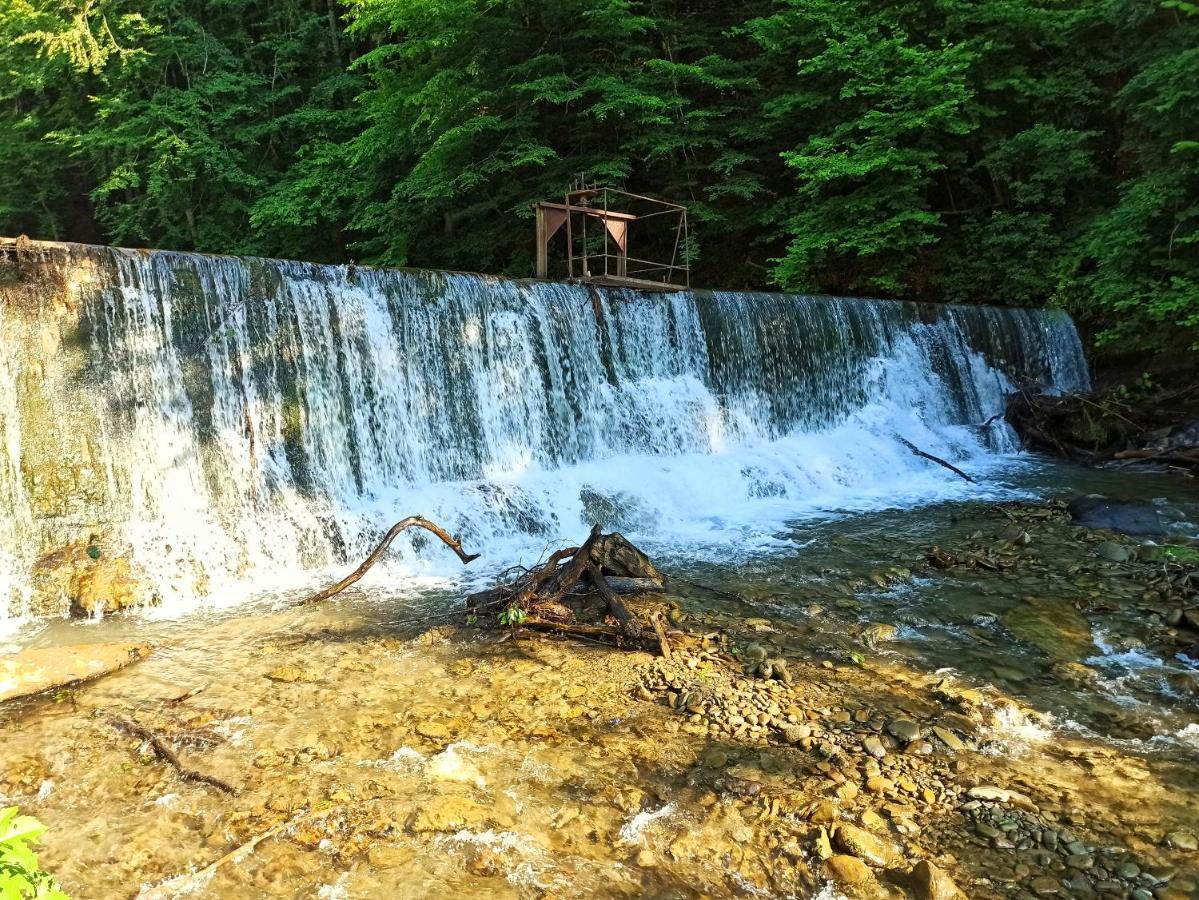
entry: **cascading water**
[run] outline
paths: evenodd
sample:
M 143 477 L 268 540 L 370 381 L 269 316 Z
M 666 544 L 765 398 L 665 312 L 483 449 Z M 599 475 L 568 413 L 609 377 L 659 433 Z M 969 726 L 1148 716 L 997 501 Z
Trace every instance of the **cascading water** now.
M 103 497 L 82 518 L 115 527 L 150 573 L 164 610 L 183 610 L 204 596 L 225 599 L 306 583 L 365 554 L 390 522 L 414 512 L 436 519 L 497 566 L 572 537 L 597 518 L 654 543 L 744 547 L 749 540 L 765 541 L 786 520 L 822 509 L 944 497 L 964 489 L 962 481 L 909 453 L 897 435 L 970 468 L 984 470 L 1016 447 L 999 414 L 1009 377 L 1030 377 L 1062 391 L 1086 386 L 1087 375 L 1074 325 L 1060 312 L 934 307 L 897 302 L 728 292 L 659 294 L 601 291 L 597 310 L 587 287 L 485 277 L 56 245 L 46 258 L 79 306 L 73 333 L 62 338 L 80 360 L 73 389 L 99 411 L 85 445 Z M 40 354 L 10 329 L 0 348 L 0 597 L 21 610 L 24 573 L 52 543 L 21 456 L 31 416 L 20 411 Z M 410 543 L 396 550 L 410 574 L 451 572 L 440 547 L 424 554 Z M 70 270 L 87 264 L 92 277 L 77 280 Z

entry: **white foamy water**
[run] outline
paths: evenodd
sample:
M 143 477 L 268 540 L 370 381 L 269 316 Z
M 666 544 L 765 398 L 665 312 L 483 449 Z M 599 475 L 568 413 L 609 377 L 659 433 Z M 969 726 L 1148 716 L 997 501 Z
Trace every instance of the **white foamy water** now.
M 1014 705 L 1002 704 L 995 708 L 986 727 L 981 736 L 981 749 L 989 755 L 1014 758 L 1025 754 L 1051 737 L 1054 719 L 1046 713 L 1035 719 Z
M 649 827 L 658 821 L 669 817 L 677 811 L 677 805 L 671 802 L 655 810 L 638 812 L 621 827 L 619 834 L 620 841 L 627 844 L 639 844 L 643 841 L 645 833 Z
M 911 454 L 899 436 L 978 474 L 1009 465 L 1015 442 L 996 416 L 1011 375 L 1032 377 L 1063 391 L 1086 385 L 1087 373 L 1073 324 L 1058 312 L 917 306 L 898 302 L 725 292 L 654 295 L 601 291 L 601 321 L 584 287 L 469 276 L 74 247 L 64 267 L 84 261 L 105 274 L 82 292 L 82 397 L 103 407 L 99 432 L 91 437 L 108 500 L 81 512 L 116 528 L 151 572 L 164 615 L 314 583 L 364 556 L 392 521 L 417 512 L 442 523 L 493 569 L 572 538 L 598 520 L 658 547 L 772 550 L 783 523 L 832 508 L 857 509 L 947 499 L 980 489 Z M 20 417 L 13 401 L 37 354 L 5 341 L 0 347 L 0 395 L 0 544 L 0 597 L 21 610 L 29 568 L 46 531 L 22 486 Z M 459 577 L 461 569 L 445 548 L 406 535 L 396 542 L 389 568 L 371 574 L 389 581 Z

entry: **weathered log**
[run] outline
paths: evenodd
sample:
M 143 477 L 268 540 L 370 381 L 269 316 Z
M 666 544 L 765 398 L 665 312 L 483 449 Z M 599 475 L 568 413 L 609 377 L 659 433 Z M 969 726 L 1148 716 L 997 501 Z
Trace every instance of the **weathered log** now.
M 171 746 L 163 737 L 137 722 L 117 717 L 109 717 L 109 721 L 114 727 L 148 743 L 156 756 L 176 770 L 181 779 L 189 782 L 209 785 L 234 796 L 239 792 L 234 786 L 216 777 L 184 766 Z
M 382 540 L 360 566 L 342 580 L 328 588 L 317 592 L 301 600 L 300 604 L 314 603 L 329 599 L 359 581 L 365 574 L 382 556 L 399 533 L 411 527 L 420 527 L 432 533 L 453 550 L 463 563 L 467 564 L 478 558 L 479 554 L 466 554 L 462 548 L 461 543 L 436 524 L 420 516 L 410 516 L 394 524 Z
M 593 561 L 602 568 L 605 575 L 646 579 L 654 581 L 660 586 L 665 584 L 666 577 L 652 562 L 647 555 L 616 531 L 600 537 L 593 546 L 591 554 Z
M 620 623 L 622 628 L 626 634 L 632 637 L 639 636 L 641 629 L 635 618 L 619 596 L 608 585 L 606 580 L 599 567 L 593 564 L 588 567 L 587 572 L 601 598 L 605 600 L 609 610 Z
M 609 575 L 605 572 L 604 577 L 609 588 L 616 594 L 626 596 L 647 593 L 660 593 L 664 590 L 662 584 L 649 578 L 622 577 Z M 568 592 L 572 595 L 587 594 L 594 592 L 594 588 L 586 584 L 577 584 Z
M 596 523 L 585 541 L 571 557 L 569 561 L 560 567 L 546 590 L 539 593 L 539 600 L 558 601 L 582 578 L 591 564 L 591 553 L 594 545 L 601 535 L 601 526 Z
M 152 651 L 148 645 L 112 643 L 103 643 L 23 650 L 0 661 L 0 702 L 34 694 L 103 676 L 146 658 Z
M 941 458 L 922 450 L 911 442 L 899 435 L 895 435 L 898 441 L 908 448 L 913 454 L 933 462 L 941 466 L 954 473 L 968 482 L 972 483 L 976 483 L 975 479 L 951 463 Z

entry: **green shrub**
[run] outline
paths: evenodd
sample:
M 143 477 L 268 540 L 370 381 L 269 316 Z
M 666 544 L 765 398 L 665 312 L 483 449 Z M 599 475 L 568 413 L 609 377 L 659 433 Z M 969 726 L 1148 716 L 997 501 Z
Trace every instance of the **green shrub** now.
M 0 900 L 24 900 L 29 897 L 41 900 L 68 900 L 67 895 L 59 889 L 51 875 L 39 869 L 36 854 L 32 847 L 46 830 L 44 825 L 31 816 L 19 815 L 16 806 L 0 809 Z

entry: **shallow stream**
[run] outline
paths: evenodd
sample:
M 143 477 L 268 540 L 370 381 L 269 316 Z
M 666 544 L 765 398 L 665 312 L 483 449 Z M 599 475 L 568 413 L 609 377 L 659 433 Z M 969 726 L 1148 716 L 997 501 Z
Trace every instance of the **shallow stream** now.
M 835 896 L 810 849 L 811 804 L 826 796 L 813 752 L 750 736 L 739 741 L 647 694 L 649 655 L 444 625 L 464 591 L 448 584 L 398 590 L 376 583 L 316 607 L 287 607 L 279 598 L 165 619 L 152 615 L 51 622 L 8 636 L 9 648 L 130 639 L 155 646 L 150 659 L 104 679 L 50 696 L 0 707 L 0 793 L 51 826 L 42 858 L 73 896 L 353 897 L 792 896 Z M 1093 472 L 1028 462 L 998 470 L 972 498 L 903 509 L 824 510 L 777 532 L 771 551 L 734 555 L 646 545 L 674 578 L 671 595 L 692 634 L 724 634 L 733 650 L 761 641 L 793 663 L 792 710 L 829 734 L 881 715 L 960 724 L 966 745 L 953 755 L 937 743 L 915 797 L 836 796 L 839 815 L 869 823 L 884 809 L 893 832 L 951 871 L 970 897 L 1084 895 L 1081 889 L 1039 890 L 1079 874 L 984 837 L 950 797 L 965 779 L 1019 790 L 1091 848 L 1114 896 L 1198 896 L 1199 856 L 1170 846 L 1167 835 L 1199 828 L 1199 662 L 1178 653 L 1138 563 L 1109 563 L 1094 552 L 1106 535 L 1078 529 L 1051 507 L 1004 504 L 1094 491 L 1155 501 L 1181 544 L 1192 541 L 1199 518 L 1199 491 L 1180 478 Z M 181 780 L 113 722 L 129 717 L 172 738 L 187 763 L 239 786 L 237 797 Z M 930 568 L 924 558 L 933 545 L 961 555 L 976 547 L 1016 560 L 1009 569 Z M 977 691 L 986 713 L 970 724 L 943 699 L 956 691 Z M 268 830 L 262 843 L 206 875 L 187 877 Z M 695 655 L 696 683 L 719 682 L 715 657 Z M 1026 546 L 1008 546 L 996 537 L 1014 521 L 1030 535 Z M 1114 881 L 1121 864 L 1142 873 Z

